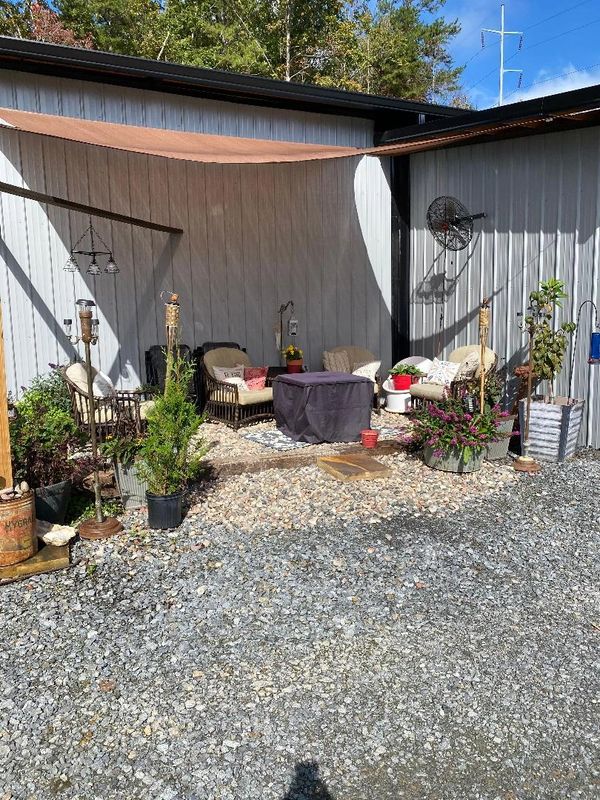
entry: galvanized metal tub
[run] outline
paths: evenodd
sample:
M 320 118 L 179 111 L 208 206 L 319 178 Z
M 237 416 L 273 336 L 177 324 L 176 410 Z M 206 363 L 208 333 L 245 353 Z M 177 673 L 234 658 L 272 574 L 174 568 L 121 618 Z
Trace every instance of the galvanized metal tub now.
M 114 464 L 115 475 L 124 508 L 127 510 L 136 509 L 146 504 L 146 498 L 147 484 L 139 478 L 135 463 L 125 464 L 115 461 Z
M 37 551 L 36 520 L 35 514 L 34 495 L 32 491 L 23 497 L 0 503 L 0 566 L 6 566 L 16 564 L 26 560 L 34 555 Z
M 583 416 L 584 400 L 572 400 L 562 397 L 556 397 L 554 403 L 549 403 L 541 399 L 532 400 L 531 405 L 529 432 L 529 455 L 538 461 L 555 462 L 560 462 L 573 456 L 576 452 Z M 526 408 L 526 400 L 521 400 L 519 404 L 519 423 L 521 434 L 521 447 L 523 452 L 525 428 Z
M 472 454 L 468 460 L 465 460 L 464 453 L 460 448 L 454 448 L 438 457 L 434 453 L 434 447 L 425 446 L 423 452 L 424 463 L 428 466 L 434 469 L 462 474 L 478 471 L 482 466 L 484 458 L 484 450 L 480 449 Z

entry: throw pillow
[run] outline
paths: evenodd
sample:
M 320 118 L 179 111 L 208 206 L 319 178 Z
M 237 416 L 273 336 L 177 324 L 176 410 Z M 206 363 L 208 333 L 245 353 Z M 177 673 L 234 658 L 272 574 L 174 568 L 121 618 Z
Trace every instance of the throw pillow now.
M 381 361 L 375 361 L 371 362 L 368 362 L 358 367 L 354 370 L 352 374 L 355 375 L 369 378 L 374 384 L 376 381 L 376 377 L 381 365 Z
M 244 365 L 238 365 L 234 367 L 220 367 L 214 366 L 213 369 L 215 379 L 220 382 L 234 382 L 230 380 L 233 378 L 244 380 Z
M 454 379 L 459 368 L 460 364 L 448 361 L 444 361 L 434 358 L 433 361 L 433 365 L 427 376 L 427 382 L 442 385 L 449 386 Z
M 334 372 L 351 373 L 351 367 L 347 351 L 325 351 L 323 354 L 323 364 L 326 371 Z
M 480 364 L 480 359 L 478 353 L 473 352 L 466 357 L 460 364 L 455 376 L 456 379 L 467 380 L 474 378 Z
M 115 390 L 114 386 L 110 378 L 103 373 L 98 371 L 94 377 L 92 385 L 93 398 L 106 398 L 111 396 L 114 394 Z
M 256 391 L 264 389 L 266 384 L 266 376 L 260 376 L 258 377 L 250 378 L 245 380 L 247 390 L 252 391 Z
M 268 373 L 268 367 L 264 366 L 265 367 L 244 367 L 244 380 L 247 382 L 257 378 L 266 378 Z

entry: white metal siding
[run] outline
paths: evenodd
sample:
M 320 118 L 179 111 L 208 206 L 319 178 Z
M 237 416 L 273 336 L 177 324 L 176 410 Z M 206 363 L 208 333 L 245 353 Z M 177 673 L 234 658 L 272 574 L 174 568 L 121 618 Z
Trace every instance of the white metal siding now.
M 553 276 L 564 280 L 569 297 L 558 320 L 574 320 L 581 301 L 591 299 L 600 306 L 599 236 L 600 232 L 600 127 L 583 130 L 543 135 L 418 154 L 411 157 L 411 334 L 414 352 L 439 355 L 478 339 L 478 306 L 484 296 L 492 297 L 492 328 L 490 345 L 499 355 L 510 376 L 515 366 L 526 362 L 526 338 L 517 326 L 517 312 L 526 310 L 528 294 L 541 280 Z M 487 218 L 475 222 L 472 244 L 462 252 L 444 254 L 426 228 L 426 212 L 431 200 L 440 195 L 454 195 L 472 212 L 486 211 Z M 586 400 L 582 441 L 600 448 L 600 367 L 586 364 L 593 313 L 588 304 L 582 315 L 575 359 L 573 396 Z M 570 351 L 557 386 L 559 393 L 568 394 Z
M 348 342 L 368 347 L 390 364 L 390 197 L 385 164 L 371 157 L 284 165 L 200 165 L 111 151 L 0 130 L 0 180 L 185 229 L 181 238 L 95 218 L 94 222 L 102 237 L 111 244 L 122 271 L 117 277 L 64 273 L 63 268 L 70 245 L 88 225 L 86 216 L 5 194 L 0 196 L 0 293 L 4 307 L 9 386 L 13 392 L 74 352 L 62 332 L 63 317 L 75 317 L 74 299 L 90 296 L 97 302 L 102 334 L 93 358 L 122 387 L 132 387 L 144 380 L 143 353 L 150 345 L 164 342 L 163 313 L 159 299 L 161 290 L 179 291 L 182 305 L 182 341 L 193 347 L 207 340 L 232 339 L 245 344 L 254 363 L 278 364 L 274 333 L 279 304 L 293 298 L 300 325 L 298 340 L 311 367 L 319 369 L 322 349 Z M 360 146 L 372 141 L 372 124 L 363 120 L 272 110 L 59 79 L 4 72 L 0 74 L 0 106 L 105 120 L 229 134 Z

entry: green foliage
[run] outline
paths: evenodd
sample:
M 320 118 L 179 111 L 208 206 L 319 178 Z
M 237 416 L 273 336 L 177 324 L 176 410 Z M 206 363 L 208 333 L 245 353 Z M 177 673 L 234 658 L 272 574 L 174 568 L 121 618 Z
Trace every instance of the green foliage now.
M 374 4 L 361 0 L 221 0 L 79 0 L 58 0 L 50 6 L 25 0 L 0 0 L 0 28 L 4 34 L 66 43 L 137 56 L 372 93 L 464 105 L 469 104 L 460 92 L 459 82 L 462 68 L 453 64 L 447 47 L 461 28 L 456 20 L 447 21 L 441 14 L 446 0 L 379 0 Z
M 147 481 L 149 492 L 158 495 L 167 495 L 183 490 L 189 480 L 194 478 L 198 473 L 205 450 L 201 443 L 193 440 L 203 420 L 197 413 L 194 405 L 188 398 L 188 388 L 193 374 L 194 366 L 184 359 L 176 358 L 169 362 L 164 394 L 156 398 L 154 408 L 148 413 L 147 432 L 139 453 L 138 474 L 142 480 Z
M 137 434 L 134 428 L 130 433 L 125 433 L 119 436 L 108 436 L 100 446 L 100 452 L 103 457 L 117 461 L 124 465 L 128 465 L 134 462 L 140 452 L 144 442 L 143 437 Z
M 389 370 L 389 375 L 408 375 L 418 377 L 423 377 L 424 374 L 417 366 L 409 364 L 398 364 Z
M 74 492 L 71 498 L 65 519 L 65 523 L 73 527 L 77 527 L 82 522 L 95 516 L 96 511 L 94 498 L 88 493 L 78 492 Z M 121 502 L 117 500 L 104 500 L 102 504 L 105 516 L 117 516 L 123 513 L 123 508 Z
M 532 343 L 531 366 L 536 377 L 540 380 L 547 380 L 550 384 L 550 395 L 554 395 L 554 382 L 556 377 L 562 369 L 566 350 L 569 342 L 569 336 L 577 329 L 574 322 L 564 322 L 556 329 L 553 325 L 553 319 L 557 308 L 561 308 L 561 301 L 568 296 L 564 290 L 565 286 L 563 281 L 552 278 L 540 283 L 539 289 L 530 293 L 528 313 L 525 317 L 525 324 L 532 337 Z
M 71 450 L 80 444 L 83 438 L 72 418 L 69 393 L 59 373 L 53 372 L 33 381 L 32 385 L 15 405 L 18 417 L 10 424 L 11 451 L 15 481 L 26 480 L 34 487 L 53 484 L 74 476 L 75 465 L 69 458 Z

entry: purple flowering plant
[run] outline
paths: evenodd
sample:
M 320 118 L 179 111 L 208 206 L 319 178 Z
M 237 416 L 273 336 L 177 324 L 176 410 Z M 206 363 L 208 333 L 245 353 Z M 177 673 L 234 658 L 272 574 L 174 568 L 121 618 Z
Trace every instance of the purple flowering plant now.
M 449 398 L 439 402 L 427 402 L 412 413 L 413 429 L 406 443 L 420 448 L 429 447 L 433 448 L 435 457 L 442 457 L 455 449 L 462 451 L 464 462 L 468 461 L 490 443 L 498 441 L 502 438 L 502 434 L 498 429 L 503 419 L 508 416 L 497 404 L 486 408 L 482 413 L 478 412 L 470 413 L 465 410 L 460 399 Z

